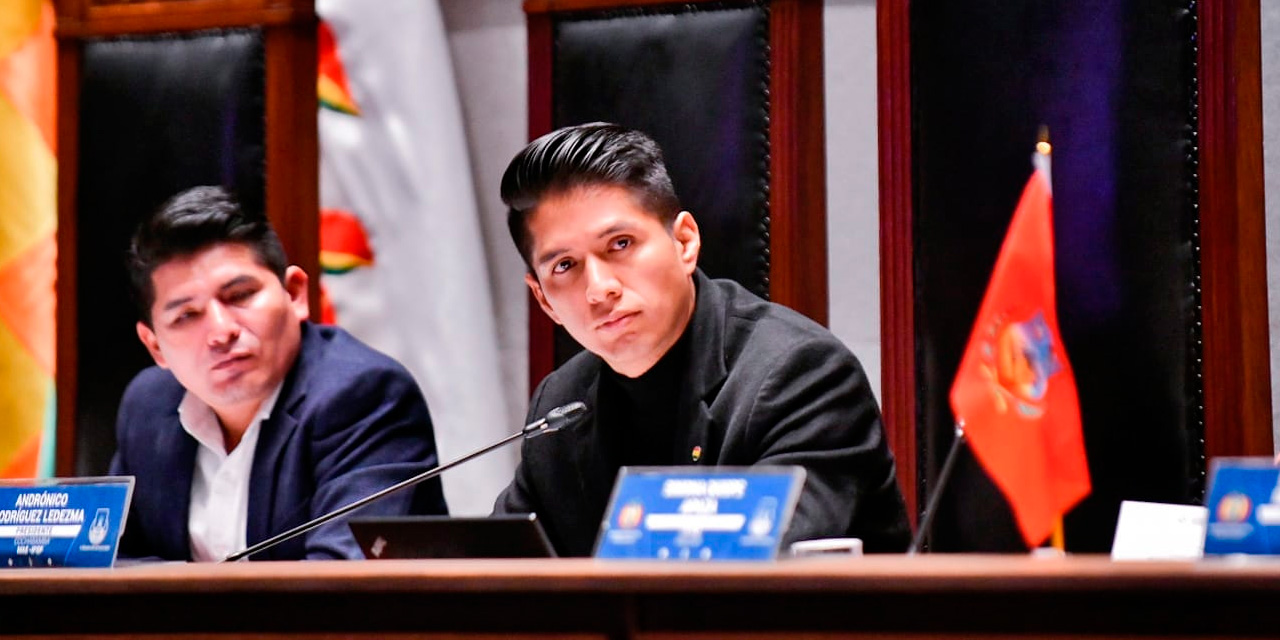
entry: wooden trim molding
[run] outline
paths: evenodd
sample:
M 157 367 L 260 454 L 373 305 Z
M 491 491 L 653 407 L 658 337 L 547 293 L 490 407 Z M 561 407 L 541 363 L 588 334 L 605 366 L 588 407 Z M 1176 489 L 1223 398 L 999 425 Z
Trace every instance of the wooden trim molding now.
M 318 22 L 313 13 L 312 20 L 265 29 L 266 68 L 266 98 L 265 201 L 266 213 L 277 231 L 291 262 L 303 268 L 309 275 L 308 290 L 312 320 L 319 318 L 320 287 L 319 238 L 319 153 L 316 86 Z
M 58 37 L 77 38 L 254 26 L 273 26 L 312 21 L 315 17 L 312 0 L 158 0 L 105 4 L 78 2 L 60 2 L 57 31 Z
M 881 399 L 885 428 L 896 459 L 899 482 L 913 523 L 918 515 L 919 461 L 916 426 L 916 392 L 914 312 L 912 133 L 909 0 L 881 0 L 877 5 L 877 63 L 878 83 L 881 331 Z
M 74 476 L 76 463 L 76 404 L 78 385 L 78 347 L 76 339 L 78 304 L 77 248 L 78 244 L 77 204 L 80 83 L 82 51 L 79 41 L 59 40 L 57 46 L 58 55 L 57 98 L 58 111 L 57 128 L 58 161 L 57 180 L 57 245 L 55 293 L 56 297 L 56 433 L 55 474 L 61 477 Z
M 1262 139 L 1260 8 L 1258 0 L 1225 0 L 1197 3 L 1199 109 L 1200 216 L 1205 418 L 1205 456 L 1272 455 L 1272 444 Z
M 553 74 L 554 23 L 551 15 L 545 13 L 532 13 L 527 16 L 528 50 L 528 139 L 533 140 L 551 131 L 553 120 L 553 101 L 552 94 Z M 533 391 L 539 382 L 555 369 L 555 324 L 540 308 L 531 292 L 527 297 L 529 325 L 529 391 Z
M 824 99 L 822 3 L 808 0 L 776 0 L 770 4 L 770 46 L 771 50 L 770 95 L 770 296 L 772 300 L 796 310 L 825 326 L 829 324 L 826 224 L 825 113 Z

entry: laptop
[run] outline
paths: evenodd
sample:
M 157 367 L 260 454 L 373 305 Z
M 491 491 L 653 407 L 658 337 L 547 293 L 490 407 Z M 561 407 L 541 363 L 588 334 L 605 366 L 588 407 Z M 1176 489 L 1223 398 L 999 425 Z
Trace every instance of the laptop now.
M 535 513 L 486 517 L 412 516 L 352 518 L 348 524 L 365 557 L 369 559 L 461 558 L 540 558 L 555 557 L 555 553 Z

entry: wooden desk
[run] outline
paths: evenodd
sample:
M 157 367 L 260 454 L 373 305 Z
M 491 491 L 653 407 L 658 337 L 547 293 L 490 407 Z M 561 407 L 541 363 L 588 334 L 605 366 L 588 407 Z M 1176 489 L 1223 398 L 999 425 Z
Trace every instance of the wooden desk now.
M 472 638 L 520 636 L 550 638 L 896 638 L 1052 636 L 1094 638 L 1280 636 L 1280 562 L 1112 563 L 1104 558 L 1036 559 L 988 556 L 929 556 L 799 560 L 759 566 L 690 564 L 604 563 L 587 560 L 323 562 L 137 566 L 106 570 L 0 570 L 0 635 L 98 637 L 147 635 L 195 638 L 300 636 L 311 638 Z

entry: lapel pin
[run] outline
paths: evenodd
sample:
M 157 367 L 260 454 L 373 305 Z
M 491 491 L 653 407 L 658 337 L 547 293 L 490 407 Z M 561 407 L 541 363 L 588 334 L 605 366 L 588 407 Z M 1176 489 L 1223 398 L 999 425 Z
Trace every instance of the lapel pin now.
M 693 462 L 699 462 L 702 452 L 702 448 L 700 446 L 696 446 L 692 449 L 691 456 Z

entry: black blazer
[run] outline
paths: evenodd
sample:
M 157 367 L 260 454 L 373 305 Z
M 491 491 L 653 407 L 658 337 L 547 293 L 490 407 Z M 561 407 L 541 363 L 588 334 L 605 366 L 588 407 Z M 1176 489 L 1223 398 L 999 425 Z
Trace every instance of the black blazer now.
M 693 390 L 686 405 L 677 408 L 676 440 L 684 440 L 687 451 L 702 448 L 697 465 L 802 465 L 807 471 L 806 485 L 783 543 L 822 537 L 860 537 L 867 552 L 905 551 L 910 539 L 910 530 L 877 405 L 862 368 L 851 352 L 826 329 L 792 310 L 760 299 L 730 280 L 711 280 L 699 271 L 695 273 L 697 299 L 691 326 L 689 366 L 683 383 Z M 591 555 L 618 468 L 609 465 L 601 454 L 601 433 L 612 425 L 599 424 L 597 412 L 573 430 L 525 441 L 514 480 L 496 500 L 495 513 L 537 513 L 558 553 L 570 556 Z M 583 351 L 544 379 L 533 394 L 528 415 L 530 422 L 554 407 L 579 399 L 595 409 L 600 375 L 605 363 L 595 354 Z
M 368 347 L 340 328 L 303 323 L 300 353 L 284 384 L 271 416 L 262 423 L 251 471 L 246 538 L 251 545 L 433 467 L 437 462 L 432 426 L 424 398 L 410 374 L 395 360 Z M 190 560 L 188 521 L 191 486 L 198 443 L 181 427 L 176 410 L 186 391 L 169 371 L 152 366 L 137 375 L 126 390 L 117 419 L 118 448 L 111 465 L 111 475 L 136 475 L 132 504 L 119 551 L 123 556 Z M 251 558 L 257 560 L 363 558 L 344 518 Z M 358 511 L 358 515 L 442 514 L 447 511 L 439 479 L 389 496 Z

